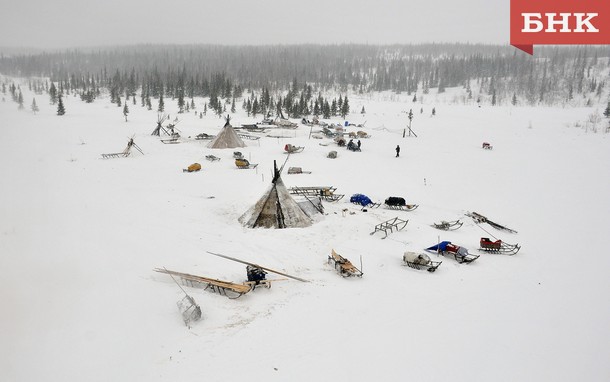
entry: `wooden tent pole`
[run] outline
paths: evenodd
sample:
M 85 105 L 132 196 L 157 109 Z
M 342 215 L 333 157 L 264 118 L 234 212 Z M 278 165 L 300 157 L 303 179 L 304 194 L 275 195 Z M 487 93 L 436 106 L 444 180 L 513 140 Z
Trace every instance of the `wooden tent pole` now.
M 208 251 L 206 251 L 207 253 L 227 259 L 248 265 L 249 265 L 262 269 L 281 275 L 297 280 L 303 282 L 309 282 L 308 280 L 289 275 L 272 269 L 261 266 L 257 264 L 252 263 L 241 260 L 228 256 Z

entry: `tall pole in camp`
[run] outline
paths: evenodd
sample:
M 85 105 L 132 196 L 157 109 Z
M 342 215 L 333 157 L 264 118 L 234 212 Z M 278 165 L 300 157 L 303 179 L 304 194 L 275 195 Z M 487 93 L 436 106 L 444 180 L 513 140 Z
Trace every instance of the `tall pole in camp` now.
M 412 128 L 411 130 L 411 125 L 413 117 L 413 113 L 411 108 L 408 115 L 409 123 L 409 136 L 411 136 Z
M 303 282 L 309 282 L 308 280 L 289 275 L 272 269 L 261 266 L 260 265 L 244 261 L 239 259 L 224 255 L 207 251 L 207 253 L 227 259 L 248 265 L 249 265 L 262 269 L 278 274 Z

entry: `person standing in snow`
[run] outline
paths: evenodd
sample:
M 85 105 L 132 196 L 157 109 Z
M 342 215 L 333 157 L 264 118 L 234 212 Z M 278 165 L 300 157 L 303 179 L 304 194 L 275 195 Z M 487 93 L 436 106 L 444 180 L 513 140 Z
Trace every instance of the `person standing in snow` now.
M 398 145 L 397 144 L 395 151 L 396 149 L 396 157 L 399 157 L 400 150 L 400 146 Z
M 359 139 L 357 142 L 357 146 L 360 151 L 361 146 L 361 142 Z

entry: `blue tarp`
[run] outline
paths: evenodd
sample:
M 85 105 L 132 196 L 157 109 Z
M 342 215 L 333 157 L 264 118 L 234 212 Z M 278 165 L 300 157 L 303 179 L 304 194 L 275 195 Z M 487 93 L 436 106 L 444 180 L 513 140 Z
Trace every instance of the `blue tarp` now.
M 365 207 L 370 204 L 372 203 L 371 199 L 366 196 L 367 195 L 359 194 L 355 194 L 350 197 L 350 202 L 359 204 Z
M 447 247 L 448 244 L 452 244 L 451 243 L 450 241 L 443 241 L 438 244 L 435 245 L 425 249 L 428 251 L 432 251 L 437 252 L 442 251 L 446 251 Z

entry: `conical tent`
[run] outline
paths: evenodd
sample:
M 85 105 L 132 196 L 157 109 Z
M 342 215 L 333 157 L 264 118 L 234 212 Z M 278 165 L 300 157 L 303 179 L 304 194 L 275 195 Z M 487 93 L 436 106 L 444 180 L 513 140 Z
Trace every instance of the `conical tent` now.
M 236 133 L 230 123 L 230 116 L 227 115 L 225 124 L 223 128 L 219 133 L 207 146 L 209 148 L 218 149 L 229 148 L 246 147 L 246 144 L 242 140 Z
M 280 173 L 274 165 L 275 176 L 270 187 L 258 201 L 258 202 L 239 218 L 240 222 L 247 227 L 252 228 L 258 227 L 273 228 L 288 228 L 307 227 L 311 225 L 312 221 L 291 196 L 280 177 Z

